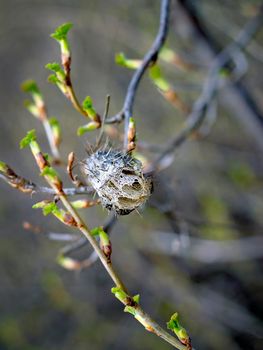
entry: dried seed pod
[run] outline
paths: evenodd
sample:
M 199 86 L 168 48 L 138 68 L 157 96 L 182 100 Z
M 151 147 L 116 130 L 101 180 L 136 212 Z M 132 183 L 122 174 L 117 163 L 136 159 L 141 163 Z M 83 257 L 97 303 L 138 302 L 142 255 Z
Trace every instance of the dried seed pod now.
M 96 191 L 101 200 L 102 205 L 109 210 L 115 210 L 118 215 L 126 215 L 143 204 L 149 197 L 152 191 L 152 177 L 145 177 L 142 170 L 142 164 L 139 160 L 132 157 L 130 153 L 127 153 L 116 150 L 108 150 L 98 150 L 94 153 L 90 152 L 89 156 L 81 163 L 81 168 L 88 181 Z

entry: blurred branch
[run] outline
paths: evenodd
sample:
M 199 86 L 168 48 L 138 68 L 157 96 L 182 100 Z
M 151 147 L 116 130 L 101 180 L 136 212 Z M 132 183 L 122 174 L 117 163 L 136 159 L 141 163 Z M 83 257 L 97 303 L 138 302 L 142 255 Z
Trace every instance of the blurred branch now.
M 241 238 L 234 240 L 228 240 L 220 241 L 196 238 L 187 236 L 187 239 L 182 239 L 181 237 L 169 232 L 158 232 L 152 232 L 150 243 L 149 239 L 144 249 L 156 253 L 162 253 L 166 255 L 182 257 L 187 259 L 209 264 L 215 263 L 218 264 L 233 262 L 239 262 L 262 258 L 263 256 L 262 246 L 263 242 L 263 237 L 259 235 L 257 236 Z
M 229 20 L 227 20 L 227 22 L 225 17 L 223 17 L 224 21 L 224 23 L 216 23 L 214 19 L 210 21 L 208 17 L 209 23 L 209 24 L 216 28 L 219 32 L 223 33 L 225 36 L 230 38 L 233 40 L 236 36 L 239 31 L 238 27 Z M 263 62 L 263 48 L 256 40 L 252 40 L 246 48 L 246 52 L 248 53 L 254 58 L 261 62 Z
M 251 20 L 247 24 L 237 37 L 236 40 L 229 45 L 220 53 L 215 58 L 209 71 L 208 76 L 204 84 L 201 95 L 194 104 L 193 109 L 188 118 L 183 129 L 172 139 L 161 153 L 153 162 L 149 171 L 156 171 L 168 166 L 171 162 L 173 158 L 173 152 L 178 147 L 195 131 L 199 128 L 206 116 L 206 114 L 220 86 L 221 79 L 220 72 L 221 70 L 231 64 L 234 56 L 235 56 L 246 47 L 250 40 L 260 28 L 262 24 L 263 10 L 263 6 L 258 14 Z
M 226 99 L 225 105 L 229 107 L 233 111 L 236 116 L 252 134 L 260 148 L 263 149 L 262 135 L 263 127 L 263 114 L 252 95 L 243 82 L 239 81 L 236 81 L 227 88 L 227 92 L 224 96 L 224 103 Z M 211 35 L 209 30 L 205 25 L 200 13 L 200 7 L 196 6 L 194 2 L 187 0 L 178 0 L 185 13 L 189 20 L 192 27 L 201 40 L 201 42 L 205 44 L 208 54 L 217 55 L 222 49 L 218 42 Z M 249 41 L 243 47 L 247 45 L 262 24 L 263 9 L 263 5 L 259 6 L 258 14 L 250 22 L 250 29 L 248 28 L 247 36 L 244 32 L 244 40 Z M 202 46 L 204 52 L 204 45 L 203 47 Z
M 166 39 L 168 33 L 169 21 L 170 6 L 171 2 L 170 0 L 162 0 L 161 5 L 161 9 L 159 29 L 156 37 L 154 42 L 149 50 L 144 57 L 141 65 L 135 72 L 129 84 L 126 95 L 123 107 L 119 113 L 113 117 L 107 119 L 106 123 L 110 124 L 113 123 L 119 123 L 124 119 L 125 124 L 124 139 L 124 149 L 127 149 L 128 141 L 127 136 L 129 124 L 129 120 L 132 115 L 134 101 L 137 90 L 140 82 L 144 74 L 148 67 L 156 62 L 158 58 L 158 55 Z

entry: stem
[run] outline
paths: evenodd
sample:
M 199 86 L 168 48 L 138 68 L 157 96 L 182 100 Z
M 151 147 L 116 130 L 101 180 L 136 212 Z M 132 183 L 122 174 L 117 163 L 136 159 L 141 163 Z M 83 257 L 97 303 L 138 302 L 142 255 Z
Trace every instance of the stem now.
M 42 122 L 47 136 L 48 141 L 50 146 L 51 152 L 55 159 L 58 160 L 60 159 L 60 154 L 58 149 L 55 143 L 55 142 L 52 130 L 48 120 L 48 118 L 44 118 Z
M 87 117 L 89 118 L 88 114 L 85 111 L 82 107 L 76 96 L 75 92 L 71 84 L 71 80 L 70 82 L 70 85 L 67 85 L 67 87 L 68 97 L 75 109 L 81 114 L 85 117 L 87 118 Z

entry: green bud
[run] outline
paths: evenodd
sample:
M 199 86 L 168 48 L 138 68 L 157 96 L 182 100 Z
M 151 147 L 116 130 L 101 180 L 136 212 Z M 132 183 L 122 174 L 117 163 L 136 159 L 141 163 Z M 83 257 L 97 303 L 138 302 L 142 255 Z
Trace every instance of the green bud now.
M 130 117 L 129 122 L 129 127 L 133 127 L 134 129 L 135 125 L 135 121 L 133 117 Z
M 100 125 L 101 124 L 95 121 L 91 121 L 91 122 L 78 128 L 77 133 L 78 136 L 81 136 L 87 132 L 95 130 L 99 128 Z
M 6 172 L 8 168 L 6 164 L 7 163 L 5 163 L 1 161 L 0 162 L 0 171 L 4 173 Z
M 112 290 L 111 291 L 115 296 L 115 297 L 123 303 L 125 303 L 128 297 L 128 295 L 119 287 L 114 287 L 110 289 Z
M 167 321 L 167 328 L 171 330 L 176 334 L 180 341 L 182 341 L 184 344 L 188 339 L 189 341 L 189 337 L 186 330 L 180 325 L 179 321 L 179 317 L 178 313 L 174 313 L 171 317 L 169 321 L 168 323 Z
M 124 308 L 124 312 L 126 312 L 131 313 L 135 318 L 136 314 L 136 307 L 134 306 L 128 306 L 128 305 Z M 140 296 L 138 293 L 137 295 L 136 295 L 132 298 L 135 303 L 138 304 L 139 304 Z
M 55 84 L 61 83 L 60 82 L 60 81 L 57 77 L 56 75 L 52 74 L 50 76 L 49 74 L 47 81 L 48 79 L 48 82 Z
M 87 112 L 88 116 L 93 119 L 96 118 L 97 113 L 96 112 L 94 108 L 93 109 L 93 105 L 92 100 L 90 96 L 87 96 L 84 100 L 82 104 L 83 109 Z
M 57 86 L 61 91 L 62 93 L 66 95 L 67 93 L 67 88 L 64 82 L 61 82 L 61 81 L 56 75 L 52 74 L 50 75 L 49 76 L 47 80 L 49 80 L 47 81 L 53 84 L 57 85 Z
M 24 103 L 24 105 L 28 110 L 31 114 L 37 118 L 39 118 L 39 110 L 37 106 L 35 106 L 37 105 L 28 100 L 25 100 Z
M 136 315 L 136 309 L 132 306 L 125 306 L 124 311 L 125 312 L 132 314 L 135 318 Z
M 25 92 L 27 92 L 33 94 L 40 94 L 40 91 L 35 81 L 33 80 L 28 80 L 24 81 L 21 85 L 21 89 Z
M 36 133 L 34 129 L 27 132 L 27 134 L 20 142 L 20 149 L 22 149 L 28 146 L 33 142 L 36 141 Z
M 43 211 L 43 213 L 46 217 L 49 214 L 54 213 L 54 212 L 59 210 L 59 209 L 54 202 L 50 202 L 50 201 L 45 200 L 40 202 L 39 202 L 33 205 L 32 208 L 35 209 L 42 209 Z
M 55 202 L 45 201 L 44 199 L 44 201 L 36 203 L 32 208 L 36 209 L 41 208 L 43 212 L 43 215 L 46 216 L 50 214 L 52 214 L 63 223 L 67 224 L 69 223 L 65 221 L 68 220 L 72 219 L 71 218 L 63 209 L 58 208 L 58 207 Z
M 75 201 L 71 201 L 71 205 L 76 209 L 80 209 L 88 207 L 87 206 L 86 200 L 77 200 Z
M 170 89 L 170 85 L 167 81 L 163 76 L 160 68 L 156 63 L 154 66 L 149 69 L 149 73 L 150 77 L 154 83 L 159 89 L 163 91 L 167 91 Z
M 69 44 L 67 38 L 68 31 L 73 27 L 72 23 L 65 23 L 58 27 L 52 35 L 51 33 L 51 37 L 58 41 L 60 45 L 62 57 L 62 61 L 63 67 L 66 63 L 68 64 L 70 60 L 70 51 Z
M 41 176 L 47 176 L 51 179 L 54 180 L 54 179 L 58 178 L 58 175 L 54 168 L 53 168 L 49 166 L 45 166 L 41 173 Z
M 110 244 L 110 240 L 108 234 L 101 228 L 99 233 L 100 241 L 101 245 L 105 246 Z
M 61 130 L 60 125 L 57 119 L 53 117 L 49 119 L 49 123 L 52 130 L 53 136 L 54 136 L 54 140 L 57 147 L 60 144 L 61 140 Z
M 75 260 L 69 257 L 65 257 L 64 255 L 60 255 L 57 257 L 57 261 L 59 265 L 68 270 L 76 270 L 80 268 L 80 263 Z
M 136 69 L 140 66 L 142 62 L 141 60 L 131 59 L 127 59 L 124 53 L 120 52 L 122 53 L 117 53 L 115 56 L 115 61 L 118 65 L 131 69 Z
M 102 227 L 96 227 L 91 230 L 91 234 L 94 236 L 99 236 L 101 232 L 104 232 Z
M 65 23 L 55 29 L 55 32 L 50 35 L 53 38 L 58 41 L 59 41 L 63 40 L 67 38 L 67 35 L 70 29 L 72 28 L 73 24 L 71 23 Z
M 140 300 L 140 295 L 138 294 L 134 296 L 133 299 L 138 305 Z
M 173 50 L 166 48 L 162 48 L 162 49 L 159 54 L 159 58 L 166 62 L 172 62 L 173 58 L 174 60 L 174 55 L 175 55 Z
M 59 82 L 64 82 L 65 78 L 65 73 L 61 67 L 58 63 L 54 62 L 55 63 L 50 63 L 46 64 L 45 68 L 46 68 L 54 72 L 55 72 L 56 75 L 55 75 L 57 79 L 54 79 L 54 75 L 52 75 L 48 78 L 52 77 L 50 81 L 57 84 Z
M 35 81 L 33 80 L 28 80 L 21 84 L 21 88 L 23 91 L 31 94 L 34 101 L 36 105 L 43 104 L 43 97 Z
M 58 72 L 63 69 L 61 68 L 59 63 L 53 62 L 54 63 L 49 63 L 45 65 L 45 68 L 57 73 Z

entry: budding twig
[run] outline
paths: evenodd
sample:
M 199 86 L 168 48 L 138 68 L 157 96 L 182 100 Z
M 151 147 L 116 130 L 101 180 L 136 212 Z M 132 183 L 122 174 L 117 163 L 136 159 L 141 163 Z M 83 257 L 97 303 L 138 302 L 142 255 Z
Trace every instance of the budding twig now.
M 143 59 L 142 63 L 135 72 L 129 84 L 126 95 L 124 103 L 122 109 L 118 114 L 111 118 L 107 118 L 107 123 L 120 123 L 124 118 L 125 124 L 124 129 L 124 149 L 127 149 L 128 143 L 128 135 L 129 121 L 132 116 L 132 113 L 135 96 L 140 82 L 142 78 L 148 67 L 156 62 L 158 58 L 158 55 L 165 42 L 168 33 L 169 21 L 170 8 L 171 0 L 162 0 L 161 5 L 161 9 L 159 29 L 156 37 L 150 49 L 146 54 Z
M 101 227 L 90 230 L 84 221 L 70 202 L 67 197 L 63 189 L 63 185 L 58 174 L 50 165 L 43 155 L 39 146 L 36 140 L 36 136 L 34 130 L 27 133 L 27 135 L 20 143 L 21 148 L 29 146 L 38 165 L 42 175 L 54 191 L 67 211 L 59 209 L 54 202 L 43 201 L 35 205 L 35 207 L 42 207 L 44 215 L 51 213 L 55 215 L 60 220 L 65 224 L 79 229 L 90 243 L 104 267 L 115 284 L 115 287 L 111 290 L 115 295 L 125 306 L 124 311 L 132 313 L 137 321 L 139 321 L 145 328 L 147 330 L 157 335 L 175 347 L 180 350 L 185 350 L 189 349 L 162 328 L 144 312 L 139 303 L 139 296 L 132 297 L 124 284 L 113 267 L 110 259 L 111 253 L 111 245 L 107 234 Z M 68 258 L 64 263 L 65 267 L 70 268 L 76 268 L 76 263 Z M 93 236 L 99 236 L 100 242 L 100 246 L 99 246 L 95 237 Z
M 2 179 L 6 182 L 11 186 L 21 191 L 22 192 L 31 194 L 36 191 L 35 190 L 35 186 L 33 183 L 18 175 L 5 163 L 0 161 L 0 178 Z
M 58 147 L 61 141 L 60 128 L 58 122 L 55 118 L 48 118 L 46 106 L 42 95 L 35 81 L 31 80 L 23 82 L 22 87 L 23 91 L 27 92 L 31 94 L 34 102 L 29 101 L 25 101 L 25 105 L 31 114 L 41 121 L 45 130 L 50 148 L 51 152 L 54 157 L 54 162 L 60 162 L 60 155 Z
M 75 109 L 81 114 L 85 117 L 91 119 L 89 123 L 83 127 L 79 128 L 78 133 L 81 136 L 84 132 L 100 128 L 101 124 L 101 119 L 98 113 L 94 109 L 92 105 L 92 100 L 88 95 L 81 105 L 76 95 L 72 84 L 71 77 L 71 55 L 69 43 L 67 37 L 67 35 L 72 26 L 72 23 L 66 23 L 56 28 L 55 32 L 51 34 L 51 37 L 55 39 L 59 43 L 61 51 L 61 63 L 63 68 L 56 62 L 47 64 L 46 68 L 54 72 L 50 77 L 49 75 L 49 81 L 57 85 L 62 92 L 70 101 Z

